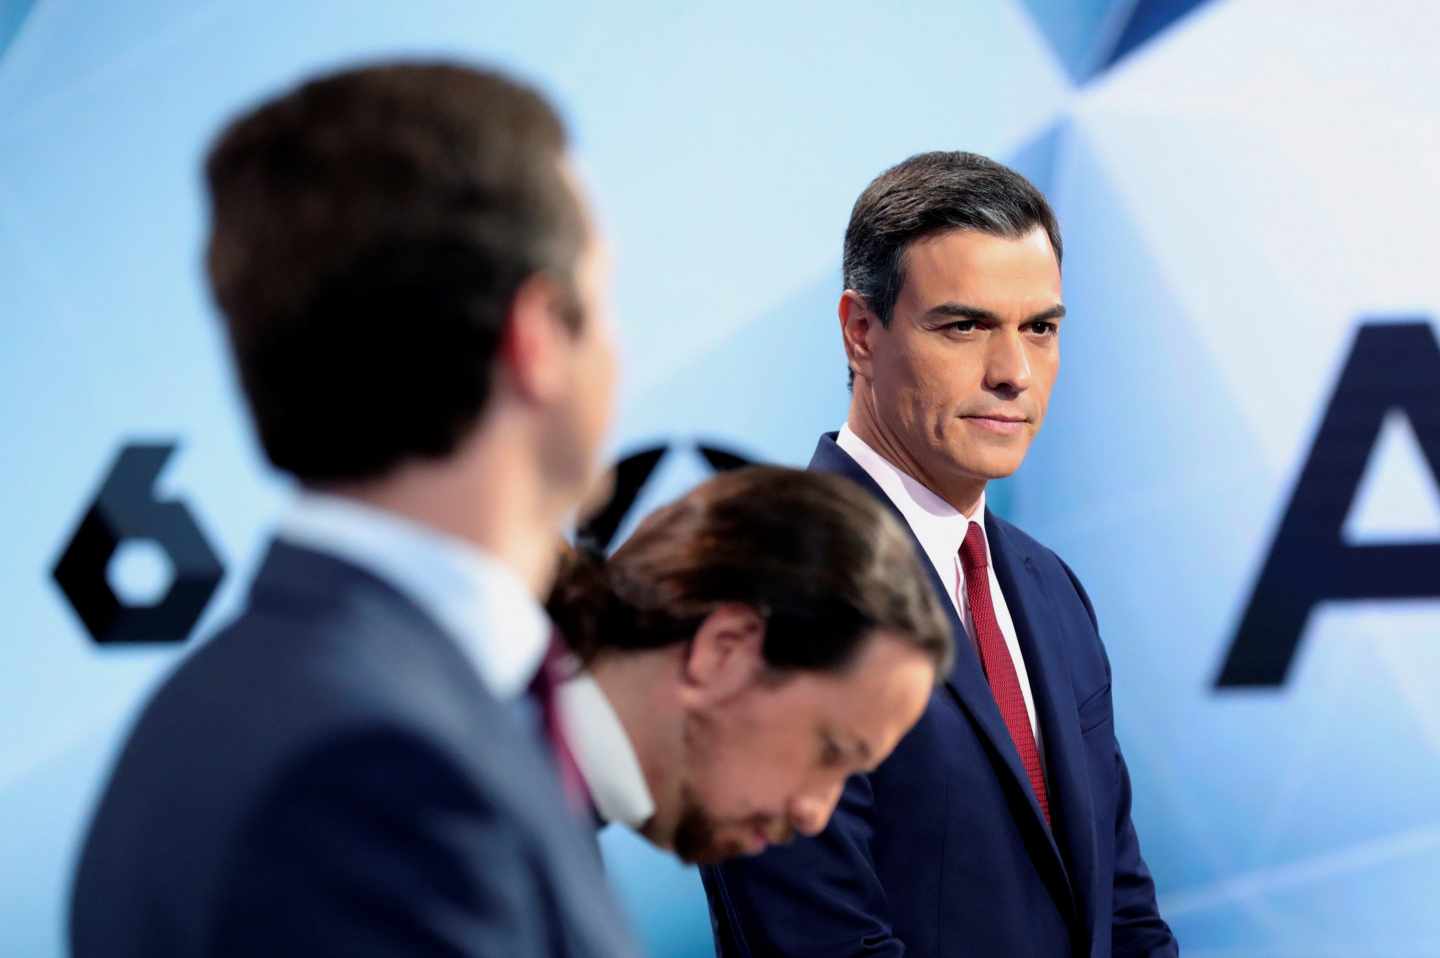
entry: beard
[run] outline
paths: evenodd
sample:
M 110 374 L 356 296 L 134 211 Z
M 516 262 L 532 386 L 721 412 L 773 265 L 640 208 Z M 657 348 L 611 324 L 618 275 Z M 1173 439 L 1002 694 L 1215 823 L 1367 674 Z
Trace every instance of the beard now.
M 743 853 L 743 847 L 734 840 L 725 841 L 719 837 L 720 828 L 718 820 L 708 812 L 693 785 L 693 772 L 713 759 L 714 724 L 708 717 L 691 713 L 684 717 L 682 727 L 685 757 L 683 762 L 678 796 L 679 808 L 670 844 L 675 855 L 687 864 L 715 864 Z
M 735 832 L 743 827 L 744 833 L 759 831 L 766 833 L 769 845 L 785 844 L 794 837 L 793 829 L 776 827 L 771 819 L 756 816 L 741 823 L 728 823 L 728 829 L 717 819 L 708 814 L 687 790 L 680 816 L 673 834 L 672 847 L 676 856 L 688 864 L 716 864 L 751 853 L 751 849 L 740 839 L 722 837 L 725 831 Z
M 708 718 L 691 714 L 685 718 L 683 727 L 686 755 L 678 788 L 678 811 L 669 844 L 675 855 L 687 864 L 716 864 L 751 852 L 750 835 L 756 831 L 766 833 L 770 844 L 782 844 L 794 836 L 778 817 L 756 813 L 742 819 L 717 817 L 707 807 L 694 783 L 694 774 L 714 758 L 714 725 Z
M 729 854 L 717 846 L 715 821 L 704 810 L 688 785 L 682 786 L 680 815 L 675 828 L 673 846 L 675 855 L 687 864 L 714 864 L 734 855 L 734 851 Z

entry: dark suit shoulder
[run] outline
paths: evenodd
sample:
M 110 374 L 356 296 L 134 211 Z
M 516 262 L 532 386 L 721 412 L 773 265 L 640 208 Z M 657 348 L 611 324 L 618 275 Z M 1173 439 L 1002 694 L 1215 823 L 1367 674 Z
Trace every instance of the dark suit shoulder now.
M 1005 536 L 1006 543 L 1022 557 L 1033 560 L 1042 560 L 1046 562 L 1060 562 L 1059 555 L 1019 527 L 991 510 L 987 510 L 987 522 L 992 532 L 999 531 Z
M 557 919 L 539 906 L 549 898 L 535 863 L 541 858 L 539 821 L 526 828 L 515 794 L 497 783 L 480 782 L 434 739 L 391 725 L 355 730 L 291 757 L 249 806 L 228 847 L 206 951 L 213 954 L 272 953 L 277 946 L 292 951 L 307 941 L 321 951 L 338 940 L 359 943 L 398 940 L 431 954 L 466 954 L 477 940 L 524 950 L 547 940 Z
M 1111 668 L 1092 601 L 1075 572 L 1055 551 L 1041 543 L 1023 530 L 992 512 L 987 512 L 987 521 L 992 537 L 992 550 L 998 546 L 1007 550 L 1033 569 L 1043 585 L 1044 591 L 1060 614 L 1064 628 L 1053 636 L 1062 642 L 1073 671 L 1077 696 L 1082 702 L 1109 687 Z
M 274 731 L 287 723 L 296 726 L 366 724 L 380 716 L 395 722 L 415 722 L 462 735 L 501 709 L 456 641 L 408 599 L 370 579 L 358 576 L 346 580 L 332 575 L 328 594 L 255 588 L 248 608 L 178 669 L 165 693 L 188 699 L 186 706 L 203 709 L 218 694 L 246 704 L 250 717 L 268 719 Z
M 584 831 L 572 821 L 552 765 L 536 732 L 512 703 L 498 701 L 459 643 L 405 596 L 335 560 L 277 546 L 267 559 L 243 613 L 179 664 L 147 704 L 128 738 L 94 818 L 74 888 L 71 927 L 74 954 L 127 958 L 153 954 L 629 954 L 629 947 Z
M 1059 581 L 1061 577 L 1076 594 L 1083 604 L 1092 624 L 1096 624 L 1096 618 L 1091 600 L 1075 572 L 1054 550 L 1040 542 L 1020 528 L 992 512 L 988 512 L 988 519 L 992 526 L 1002 531 L 1013 548 L 1036 564 L 1039 571 Z

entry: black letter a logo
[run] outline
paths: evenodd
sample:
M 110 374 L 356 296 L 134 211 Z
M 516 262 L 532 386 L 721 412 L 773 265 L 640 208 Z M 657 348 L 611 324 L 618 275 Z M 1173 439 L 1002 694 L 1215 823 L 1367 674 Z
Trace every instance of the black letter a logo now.
M 1440 598 L 1440 543 L 1353 546 L 1342 542 L 1341 531 L 1386 413 L 1399 408 L 1409 418 L 1432 476 L 1440 482 L 1440 345 L 1427 322 L 1362 325 L 1217 681 L 1218 687 L 1283 685 L 1314 605 L 1325 600 Z

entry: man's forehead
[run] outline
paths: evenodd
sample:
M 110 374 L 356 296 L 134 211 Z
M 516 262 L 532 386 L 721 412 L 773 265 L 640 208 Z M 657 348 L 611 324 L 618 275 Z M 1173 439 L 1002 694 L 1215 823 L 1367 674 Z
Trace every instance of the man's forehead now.
M 1059 300 L 1060 292 L 1060 270 L 1046 232 L 1038 226 L 1022 237 L 1013 238 L 970 230 L 951 230 L 917 240 L 907 247 L 903 262 L 905 282 L 900 295 L 936 300 L 952 298 L 1013 300 L 1018 298 Z
M 868 760 L 874 753 L 891 722 L 884 704 L 885 682 L 875 682 L 877 676 L 862 669 L 854 669 L 847 674 L 833 677 L 826 692 L 816 700 L 815 724 L 818 731 L 861 759 Z

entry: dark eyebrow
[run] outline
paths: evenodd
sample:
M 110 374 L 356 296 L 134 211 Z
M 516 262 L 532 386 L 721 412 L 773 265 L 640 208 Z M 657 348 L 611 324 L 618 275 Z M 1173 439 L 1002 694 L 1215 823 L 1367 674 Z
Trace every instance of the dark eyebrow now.
M 967 319 L 979 322 L 985 321 L 998 322 L 1000 318 L 991 311 L 954 302 L 947 302 L 935 306 L 926 311 L 926 317 L 939 317 Z
M 928 318 L 949 318 L 964 319 L 979 322 L 999 322 L 999 317 L 991 311 L 955 302 L 947 302 L 932 307 L 924 314 Z M 1061 303 L 1025 319 L 1025 324 L 1060 319 L 1066 315 L 1066 307 Z

